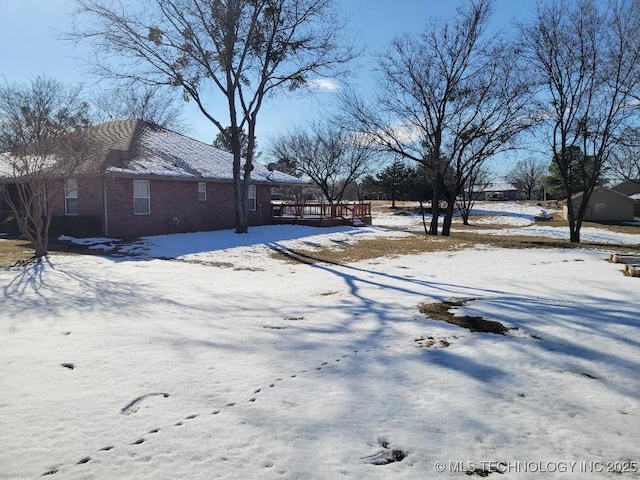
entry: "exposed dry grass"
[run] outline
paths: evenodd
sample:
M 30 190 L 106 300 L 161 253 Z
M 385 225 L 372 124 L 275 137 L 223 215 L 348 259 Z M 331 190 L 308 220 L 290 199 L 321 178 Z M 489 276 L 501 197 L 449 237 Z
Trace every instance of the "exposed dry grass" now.
M 478 332 L 499 334 L 503 334 L 511 330 L 499 322 L 485 319 L 477 316 L 456 316 L 451 310 L 456 307 L 460 307 L 465 305 L 473 299 L 448 301 L 429 303 L 423 303 L 418 306 L 420 312 L 429 318 L 435 320 L 442 321 L 462 327 L 474 332 Z
M 34 261 L 34 250 L 30 243 L 24 239 L 8 238 L 0 238 L 0 268 L 6 268 Z M 74 245 L 64 242 L 52 241 L 49 242 L 49 252 L 57 254 L 100 254 L 100 251 L 92 251 L 87 247 L 78 245 Z
M 433 251 L 456 250 L 473 246 L 456 237 L 431 237 L 419 234 L 411 234 L 406 237 L 383 237 L 359 240 L 350 244 L 330 246 L 325 246 L 311 250 L 307 249 L 297 249 L 277 250 L 272 254 L 279 258 L 295 263 L 306 263 L 311 264 L 319 262 L 332 263 L 339 263 L 354 262 L 382 257 L 396 257 L 400 255 L 411 254 Z
M 281 259 L 294 263 L 304 263 L 311 264 L 320 262 L 338 264 L 379 258 L 439 251 L 456 251 L 482 245 L 500 248 L 518 249 L 537 248 L 582 248 L 603 249 L 613 252 L 628 251 L 634 247 L 613 245 L 594 242 L 583 242 L 579 244 L 572 244 L 568 240 L 543 237 L 489 235 L 473 233 L 477 227 L 469 226 L 452 233 L 451 237 L 431 236 L 423 234 L 410 234 L 405 237 L 398 237 L 363 239 L 348 245 L 325 247 L 314 249 L 291 249 L 274 251 L 273 255 Z
M 22 262 L 26 262 L 30 260 L 34 252 L 29 242 L 18 239 L 0 239 L 0 268 L 4 268 L 15 265 Z

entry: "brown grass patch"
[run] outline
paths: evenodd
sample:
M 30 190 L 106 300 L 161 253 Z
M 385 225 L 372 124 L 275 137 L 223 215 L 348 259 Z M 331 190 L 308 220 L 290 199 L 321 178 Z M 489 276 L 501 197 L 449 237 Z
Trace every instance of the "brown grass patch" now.
M 382 237 L 359 240 L 347 245 L 324 246 L 314 249 L 278 249 L 273 251 L 272 255 L 283 260 L 293 263 L 301 263 L 312 264 L 321 262 L 335 264 L 355 262 L 382 257 L 397 257 L 401 255 L 407 255 L 433 251 L 439 251 L 458 250 L 471 247 L 479 243 L 475 241 L 468 245 L 466 240 L 458 237 L 437 237 L 420 234 L 410 234 L 406 237 Z
M 481 230 L 497 230 L 519 228 L 509 224 L 500 225 L 494 224 L 474 224 L 472 216 L 470 225 L 463 225 L 461 219 L 456 218 L 452 227 L 455 231 L 448 237 L 427 235 L 423 232 L 411 233 L 404 237 L 373 238 L 354 241 L 349 244 L 317 247 L 313 249 L 282 249 L 274 250 L 272 256 L 293 263 L 304 263 L 308 264 L 321 263 L 338 264 L 368 260 L 384 257 L 390 258 L 406 255 L 434 252 L 456 251 L 475 247 L 481 245 L 498 248 L 518 249 L 541 248 L 555 249 L 560 248 L 581 248 L 604 249 L 611 252 L 626 251 L 635 248 L 640 249 L 640 240 L 638 246 L 616 245 L 594 242 L 570 243 L 568 238 L 563 239 L 514 235 L 493 235 L 477 232 Z M 396 202 L 396 209 L 390 209 L 390 201 L 372 201 L 372 212 L 375 220 L 376 213 L 395 213 L 400 215 L 419 210 L 414 202 Z M 615 232 L 640 234 L 640 226 L 616 225 L 607 225 L 595 223 L 585 223 L 584 226 L 608 229 Z M 551 220 L 539 221 L 544 225 L 552 227 L 566 227 L 568 222 L 555 214 Z
M 5 268 L 29 261 L 33 256 L 34 251 L 28 241 L 17 239 L 8 239 L 2 238 L 0 241 L 0 268 Z
M 12 238 L 6 238 L 0 238 L 0 268 L 8 268 L 13 266 L 26 264 L 30 262 L 35 262 L 34 256 L 34 250 L 30 243 L 26 239 Z M 104 255 L 105 252 L 96 251 L 89 248 L 89 246 L 73 244 L 68 242 L 57 241 L 53 239 L 49 241 L 49 246 L 48 250 L 50 254 L 67 255 L 81 254 L 90 255 Z
M 472 316 L 457 316 L 450 311 L 454 308 L 463 306 L 473 299 L 467 299 L 465 300 L 448 301 L 429 303 L 423 303 L 418 306 L 419 311 L 433 320 L 442 321 L 468 329 L 473 332 L 491 333 L 504 335 L 508 331 L 514 329 L 506 327 L 499 322 L 495 321 L 487 320 L 482 317 Z
M 382 257 L 393 258 L 402 255 L 409 255 L 432 252 L 447 252 L 473 248 L 481 245 L 498 248 L 517 249 L 544 248 L 553 249 L 568 249 L 572 248 L 589 249 L 603 249 L 611 252 L 624 251 L 635 248 L 640 248 L 627 245 L 616 245 L 594 242 L 583 242 L 579 244 L 572 244 L 568 240 L 544 237 L 493 235 L 473 233 L 480 227 L 469 226 L 453 233 L 448 237 L 426 235 L 422 233 L 412 233 L 404 237 L 380 237 L 355 241 L 348 245 L 323 246 L 315 249 L 273 249 L 272 256 L 291 263 L 300 263 L 311 264 L 320 263 L 339 264 L 369 260 Z

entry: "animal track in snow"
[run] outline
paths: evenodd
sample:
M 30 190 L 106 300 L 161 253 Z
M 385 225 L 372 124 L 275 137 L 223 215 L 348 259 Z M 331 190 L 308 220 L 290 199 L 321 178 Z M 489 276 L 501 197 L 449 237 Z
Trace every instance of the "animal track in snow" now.
M 363 457 L 371 459 L 370 463 L 377 464 L 385 464 L 400 461 L 407 455 L 400 450 L 390 450 L 385 447 L 385 450 L 369 457 Z M 159 397 L 168 398 L 170 394 L 162 392 L 153 392 L 135 398 L 121 409 L 121 414 L 126 415 L 130 415 L 135 413 L 141 408 L 144 401 L 151 397 Z M 300 374 L 310 373 L 321 371 L 323 366 L 329 365 L 330 361 L 325 361 L 313 370 L 299 370 L 288 378 L 295 378 Z M 244 401 L 247 403 L 253 403 L 257 401 L 257 395 L 261 393 L 265 387 L 255 388 L 252 396 Z M 192 414 L 175 423 L 172 426 L 176 427 L 184 425 L 184 420 L 191 420 L 197 418 L 201 414 Z M 59 473 L 60 469 L 63 465 L 50 467 L 42 476 L 47 476 Z M 74 464 L 79 465 L 88 463 L 92 461 L 92 457 L 86 456 Z M 285 378 L 277 378 L 267 386 L 272 389 L 277 386 L 277 382 L 284 382 Z M 141 445 L 147 440 L 143 436 L 130 443 L 130 445 Z M 339 362 L 344 358 L 357 354 L 359 350 L 354 350 L 352 354 L 346 354 L 331 361 Z M 110 445 L 99 449 L 100 453 L 110 451 L 117 447 Z M 210 412 L 209 415 L 217 415 L 222 412 L 219 408 Z M 238 402 L 229 402 L 223 407 L 234 407 Z M 154 428 L 147 433 L 154 434 L 159 432 L 161 428 Z M 70 369 L 75 368 L 73 364 L 62 364 L 60 365 Z
M 168 398 L 170 395 L 167 393 L 159 392 L 151 393 L 137 397 L 126 405 L 126 406 L 121 409 L 121 413 L 125 415 L 130 415 L 137 412 L 140 408 L 140 403 L 146 399 L 150 397 L 157 396 L 161 396 L 164 398 Z

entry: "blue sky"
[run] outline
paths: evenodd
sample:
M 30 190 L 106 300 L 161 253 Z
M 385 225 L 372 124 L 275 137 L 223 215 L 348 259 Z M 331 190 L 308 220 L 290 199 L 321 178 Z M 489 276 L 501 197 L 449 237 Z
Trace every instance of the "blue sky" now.
M 84 83 L 88 90 L 96 81 L 86 75 L 76 57 L 81 53 L 57 39 L 56 32 L 67 30 L 69 20 L 67 14 L 72 6 L 68 0 L 0 0 L 0 81 L 23 82 L 42 74 L 67 83 Z M 452 15 L 461 2 L 456 0 L 337 0 L 343 9 L 352 15 L 351 25 L 354 32 L 371 53 L 381 50 L 396 34 L 420 31 L 431 16 Z M 333 97 L 330 92 L 318 92 L 301 96 L 275 98 L 265 104 L 258 120 L 258 145 L 265 145 L 270 137 L 303 121 L 307 118 L 322 115 L 323 107 L 329 105 Z M 495 26 L 508 26 L 513 19 L 524 20 L 530 18 L 535 8 L 535 0 L 496 0 Z M 217 131 L 193 107 L 187 106 L 184 119 L 193 126 L 190 135 L 202 141 L 211 142 Z M 372 64 L 364 64 L 356 74 L 358 83 L 366 90 Z

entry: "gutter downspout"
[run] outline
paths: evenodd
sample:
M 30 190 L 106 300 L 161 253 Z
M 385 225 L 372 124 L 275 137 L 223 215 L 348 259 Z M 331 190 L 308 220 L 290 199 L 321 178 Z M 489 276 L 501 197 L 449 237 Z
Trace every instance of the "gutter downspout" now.
M 108 230 L 108 213 L 107 202 L 108 198 L 107 191 L 107 181 L 103 179 L 103 194 L 104 226 L 104 234 L 107 239 L 109 235 Z

